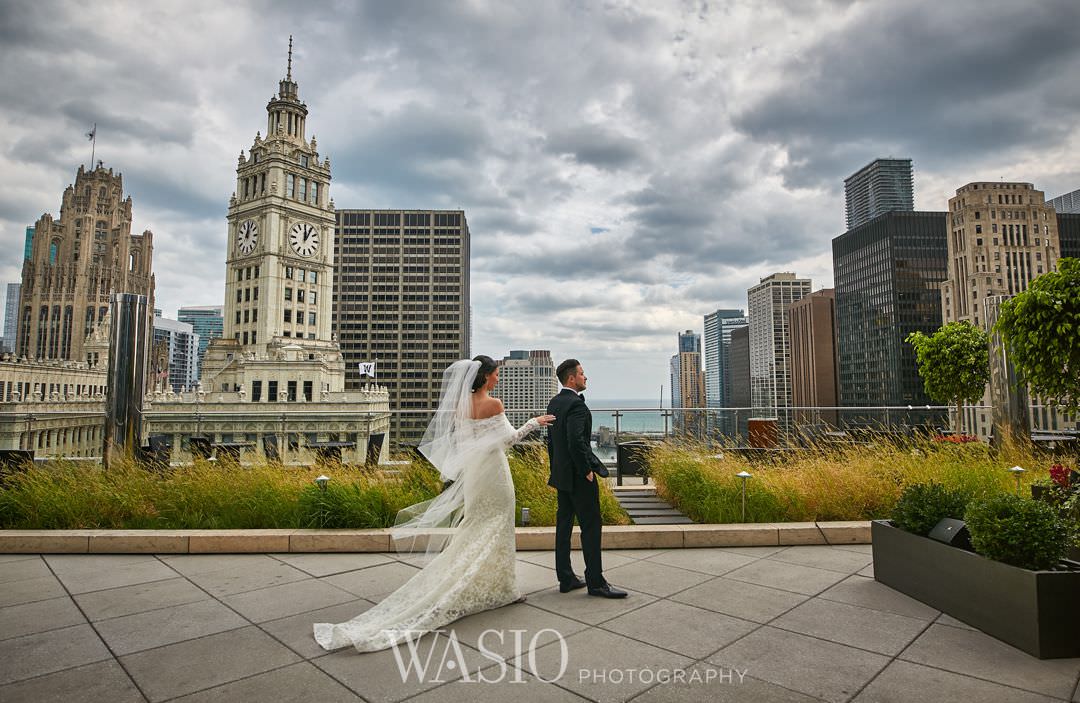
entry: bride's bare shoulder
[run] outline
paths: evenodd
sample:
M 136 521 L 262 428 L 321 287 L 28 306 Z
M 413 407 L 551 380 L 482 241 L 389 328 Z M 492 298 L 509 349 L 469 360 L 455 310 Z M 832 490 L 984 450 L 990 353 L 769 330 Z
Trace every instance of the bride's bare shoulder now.
M 504 412 L 503 402 L 498 398 L 487 397 L 482 399 L 475 400 L 473 404 L 473 419 L 479 420 L 486 419 L 496 416 Z

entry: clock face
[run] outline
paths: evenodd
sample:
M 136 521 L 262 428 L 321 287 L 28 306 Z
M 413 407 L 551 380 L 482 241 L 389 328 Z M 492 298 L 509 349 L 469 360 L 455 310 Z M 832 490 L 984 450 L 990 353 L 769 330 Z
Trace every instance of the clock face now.
M 244 254 L 250 254 L 256 246 L 258 231 L 257 223 L 253 220 L 245 220 L 239 227 L 237 233 L 237 248 Z
M 316 253 L 319 247 L 319 234 L 317 228 L 310 224 L 301 222 L 293 225 L 290 231 L 289 239 L 292 248 L 299 256 L 309 257 Z

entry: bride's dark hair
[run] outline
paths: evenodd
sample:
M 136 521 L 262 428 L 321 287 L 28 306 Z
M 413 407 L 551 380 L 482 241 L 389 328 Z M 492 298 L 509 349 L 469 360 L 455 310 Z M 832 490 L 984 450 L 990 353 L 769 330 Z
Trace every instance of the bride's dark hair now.
M 479 390 L 486 382 L 491 373 L 497 368 L 497 364 L 491 357 L 484 355 L 478 355 L 472 360 L 480 362 L 480 366 L 477 371 L 475 379 L 472 385 L 472 392 Z

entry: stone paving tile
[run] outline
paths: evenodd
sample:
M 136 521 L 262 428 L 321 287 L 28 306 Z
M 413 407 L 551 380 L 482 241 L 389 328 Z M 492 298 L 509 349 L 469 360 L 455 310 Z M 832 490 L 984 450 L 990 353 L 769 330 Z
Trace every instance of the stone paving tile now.
M 265 561 L 249 562 L 240 566 L 224 568 L 219 570 L 187 574 L 187 578 L 214 596 L 220 598 L 226 596 L 312 578 L 306 573 L 282 562 L 264 557 Z
M 648 668 L 654 677 L 660 671 L 670 672 L 690 666 L 693 660 L 623 636 L 594 628 L 565 637 L 565 651 L 558 640 L 535 650 L 536 671 L 531 670 L 531 661 L 525 657 L 519 657 L 513 662 L 524 670 L 544 680 L 558 679 L 558 685 L 599 703 L 626 701 L 651 686 L 652 681 L 643 681 L 639 671 Z M 564 665 L 565 669 L 559 677 L 560 670 Z
M 870 578 L 874 578 L 873 564 L 871 564 L 857 572 L 858 575 L 863 576 Z
M 144 698 L 131 680 L 115 660 L 103 661 L 28 679 L 0 687 L 0 701 L 10 703 L 146 703 Z
M 1042 695 L 922 665 L 895 660 L 855 698 L 853 703 L 908 703 L 912 701 L 929 701 L 935 703 L 969 703 L 974 700 L 983 703 L 1052 703 L 1060 700 Z
M 530 595 L 527 604 L 581 622 L 594 625 L 643 606 L 656 600 L 655 596 L 627 589 L 628 597 L 621 599 L 612 599 L 586 595 L 586 589 L 575 590 L 569 593 L 560 593 L 556 588 Z
M 486 667 L 491 661 L 466 645 L 460 643 L 461 663 L 450 639 L 445 633 L 425 635 L 414 643 L 423 669 L 410 668 L 403 677 L 392 648 L 376 652 L 360 653 L 350 647 L 312 660 L 313 664 L 357 693 L 370 703 L 391 703 L 410 697 L 444 683 L 456 680 L 462 675 L 462 665 L 471 677 L 480 669 Z M 408 644 L 403 644 L 399 653 L 406 664 L 410 664 Z
M 554 553 L 550 551 L 518 551 L 517 555 L 518 561 L 525 561 L 554 570 Z M 639 560 L 638 558 L 628 556 L 624 553 L 617 553 L 606 550 L 601 553 L 602 567 L 607 570 Z M 583 554 L 578 550 L 572 550 L 571 555 L 571 561 L 574 572 L 583 577 L 585 568 Z
M 829 701 L 840 703 L 849 699 L 877 674 L 890 661 L 887 657 L 857 649 L 765 626 L 741 639 L 710 657 L 707 661 L 718 666 L 736 668 L 750 676 Z
M 623 590 L 630 589 L 658 596 L 668 596 L 678 591 L 684 590 L 710 579 L 710 574 L 687 570 L 649 560 L 640 560 L 634 563 L 607 570 L 605 575 L 609 582 Z
M 805 601 L 809 596 L 730 579 L 719 577 L 671 596 L 671 600 L 691 605 L 743 619 L 761 623 L 767 622 Z
M 23 559 L 5 563 L 0 570 L 0 584 L 5 584 L 10 582 L 47 577 L 52 575 L 51 571 L 43 560 L 35 555 L 30 555 L 31 559 Z
M 338 623 L 348 621 L 370 608 L 374 603 L 363 599 L 357 599 L 348 602 L 271 621 L 260 623 L 260 627 L 298 654 L 306 659 L 322 656 L 328 653 L 314 640 L 313 623 L 322 622 Z
M 504 659 L 510 659 L 526 651 L 531 645 L 535 649 L 556 640 L 560 635 L 565 638 L 574 633 L 586 629 L 588 625 L 526 604 L 512 604 L 466 617 L 446 626 L 446 630 L 454 632 L 458 640 L 481 652 L 481 636 L 484 650 L 498 655 Z M 519 636 L 515 630 L 523 631 Z
M 159 559 L 181 574 L 188 576 L 195 574 L 212 572 L 227 569 L 242 571 L 259 567 L 278 560 L 264 554 L 182 554 L 178 555 L 159 555 Z
M 823 592 L 818 597 L 824 599 L 841 602 L 928 621 L 936 618 L 940 615 L 939 611 L 872 579 L 856 575 L 853 575 Z
M 0 607 L 51 599 L 68 595 L 58 579 L 50 575 L 44 577 L 15 581 L 4 584 L 0 591 Z
M 173 703 L 287 703 L 353 703 L 361 700 L 347 688 L 308 662 L 302 662 L 175 699 Z
M 310 554 L 272 554 L 268 555 L 316 577 L 321 577 L 369 567 L 395 561 L 389 555 L 378 553 L 337 554 L 326 554 L 312 553 Z
M 355 595 L 329 584 L 313 578 L 302 581 L 298 581 L 221 598 L 222 602 L 253 622 L 259 623 L 354 600 Z
M 70 597 L 63 597 L 0 608 L 0 639 L 4 639 L 42 632 L 85 623 L 86 619 L 75 605 Z
M 929 621 L 822 599 L 815 598 L 805 602 L 770 622 L 772 626 L 883 654 L 895 656 L 917 637 L 928 625 Z
M 748 565 L 727 573 L 724 578 L 746 582 L 808 595 L 814 595 L 830 587 L 846 577 L 843 573 L 777 561 L 768 558 L 756 561 Z
M 38 554 L 0 554 L 0 564 L 4 564 L 28 560 L 40 560 L 41 556 Z
M 655 685 L 644 693 L 632 699 L 633 703 L 818 703 L 822 700 L 745 675 L 741 678 L 729 669 L 721 669 L 712 665 L 698 663 L 687 669 L 682 679 L 675 679 Z
M 542 566 L 518 560 L 515 565 L 517 584 L 522 593 L 528 594 L 549 589 L 556 588 L 558 584 L 554 569 L 546 568 Z
M 1066 699 L 1072 694 L 1080 671 L 1080 658 L 1039 660 L 996 639 L 977 631 L 932 624 L 928 630 L 914 642 L 900 655 L 901 659 L 934 667 L 1059 698 Z
M 476 674 L 483 677 L 469 682 L 455 681 L 424 692 L 410 699 L 408 703 L 445 703 L 449 701 L 468 701 L 472 703 L 503 703 L 509 699 L 530 703 L 578 703 L 587 700 L 556 684 L 543 682 L 524 671 L 515 669 L 507 665 L 504 669 L 496 664 Z
M 849 574 L 855 573 L 872 563 L 872 556 L 841 549 L 833 546 L 799 546 L 787 548 L 770 556 L 769 559 Z
M 111 656 L 102 641 L 89 625 L 85 624 L 0 641 L 0 684 L 16 681 L 99 661 L 109 660 Z
M 176 578 L 178 574 L 151 555 L 48 555 L 44 557 L 68 590 L 73 594 L 77 594 L 130 585 Z
M 74 596 L 75 600 L 92 621 L 134 614 L 160 608 L 206 600 L 210 598 L 208 594 L 184 578 L 177 578 L 104 590 Z
M 249 625 L 244 619 L 222 604 L 213 600 L 207 600 L 98 621 L 95 625 L 99 633 L 115 654 L 119 656 L 239 628 Z
M 418 572 L 417 568 L 398 562 L 393 562 L 363 569 L 325 577 L 321 580 L 361 597 L 376 601 L 395 590 Z
M 755 547 L 723 547 L 715 548 L 720 551 L 748 556 L 758 559 L 767 557 L 789 548 L 785 546 L 757 546 Z
M 602 551 L 602 556 L 607 557 L 608 555 L 619 556 L 636 560 L 647 559 L 669 550 L 657 549 L 612 549 Z M 578 549 L 572 552 L 572 559 L 574 554 L 582 554 Z
M 755 561 L 758 557 L 733 553 L 714 549 L 680 549 L 667 551 L 649 558 L 650 562 L 663 564 L 684 569 L 718 576 Z
M 161 701 L 283 667 L 300 660 L 295 654 L 256 627 L 252 626 L 120 657 L 122 664 L 152 702 Z
M 696 659 L 701 659 L 760 626 L 756 623 L 669 600 L 659 600 L 638 609 L 604 622 L 602 628 Z

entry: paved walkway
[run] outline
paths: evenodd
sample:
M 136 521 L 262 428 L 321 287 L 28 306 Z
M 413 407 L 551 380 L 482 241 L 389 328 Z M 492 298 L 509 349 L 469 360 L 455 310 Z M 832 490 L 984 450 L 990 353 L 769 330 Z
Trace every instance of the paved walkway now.
M 369 607 L 416 571 L 410 560 L 382 554 L 190 555 L 164 556 L 0 555 L 0 701 L 196 702 L 343 701 L 636 701 L 968 701 L 1012 703 L 1079 700 L 1080 659 L 1038 661 L 873 581 L 869 545 L 606 551 L 605 564 L 610 581 L 632 592 L 623 602 L 555 590 L 551 552 L 519 552 L 519 582 L 530 594 L 527 602 L 464 619 L 442 636 L 422 638 L 416 650 L 421 662 L 433 651 L 422 682 L 414 668 L 403 683 L 393 650 L 373 654 L 325 653 L 311 639 L 311 622 L 344 620 Z M 503 667 L 496 659 L 526 652 L 536 634 L 534 666 Z M 553 685 L 535 678 L 556 679 L 566 646 L 566 669 Z M 506 630 L 502 644 L 490 631 Z M 517 644 L 511 629 L 525 630 Z

